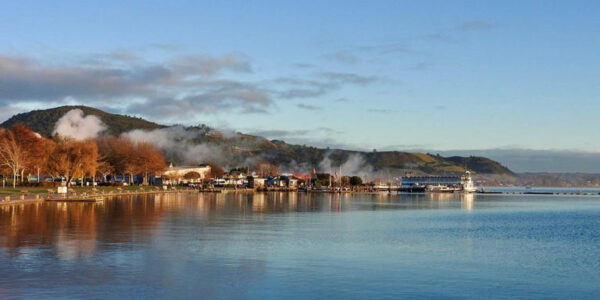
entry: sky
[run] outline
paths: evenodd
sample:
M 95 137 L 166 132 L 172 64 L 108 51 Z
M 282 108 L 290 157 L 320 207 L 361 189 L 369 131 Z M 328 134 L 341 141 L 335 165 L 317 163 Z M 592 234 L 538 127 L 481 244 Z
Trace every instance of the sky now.
M 85 104 L 112 112 L 140 116 L 159 123 L 192 125 L 205 124 L 299 144 L 357 149 L 397 150 L 428 149 L 444 151 L 478 149 L 519 149 L 599 153 L 600 141 L 600 1 L 250 1 L 8 1 L 0 11 L 0 121 L 20 112 L 71 104 Z

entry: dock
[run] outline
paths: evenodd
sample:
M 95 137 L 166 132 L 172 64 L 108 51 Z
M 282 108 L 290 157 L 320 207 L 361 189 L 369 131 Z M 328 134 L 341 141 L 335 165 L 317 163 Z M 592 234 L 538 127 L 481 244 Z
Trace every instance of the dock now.
M 595 196 L 600 195 L 600 193 L 591 191 L 494 191 L 482 190 L 475 193 L 478 194 L 490 194 L 513 195 L 555 195 L 576 196 Z

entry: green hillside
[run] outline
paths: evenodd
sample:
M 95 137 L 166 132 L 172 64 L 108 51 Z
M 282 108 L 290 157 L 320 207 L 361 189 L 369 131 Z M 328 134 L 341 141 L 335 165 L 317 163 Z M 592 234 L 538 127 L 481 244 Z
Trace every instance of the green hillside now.
M 262 149 L 255 150 L 254 154 L 266 160 L 279 165 L 285 165 L 304 164 L 310 166 L 317 166 L 325 157 L 329 158 L 334 166 L 342 165 L 352 156 L 360 156 L 365 163 L 376 171 L 386 170 L 393 174 L 402 174 L 407 172 L 431 174 L 460 174 L 468 170 L 481 174 L 513 175 L 512 171 L 493 160 L 483 157 L 452 157 L 448 158 L 424 153 L 414 153 L 395 151 L 373 152 L 366 152 L 343 150 L 338 149 L 334 150 L 288 144 L 281 141 L 275 141 L 274 143 L 264 144 Z
M 477 170 L 477 172 L 485 174 L 508 174 L 513 175 L 513 173 L 505 167 L 499 163 L 490 159 L 483 157 L 472 156 L 468 157 L 453 156 L 451 157 L 447 157 L 446 159 L 457 164 L 465 167 L 471 170 Z
M 0 127 L 11 127 L 16 124 L 20 123 L 45 136 L 51 136 L 54 129 L 54 125 L 61 116 L 73 109 L 81 109 L 85 115 L 96 115 L 107 125 L 109 134 L 118 134 L 135 129 L 146 129 L 151 130 L 166 127 L 140 118 L 108 113 L 95 108 L 84 106 L 62 106 L 44 110 L 36 110 L 15 115 L 1 124 Z
M 213 149 L 211 153 L 213 162 L 229 166 L 243 166 L 252 161 L 268 161 L 280 166 L 284 170 L 308 172 L 314 168 L 318 168 L 321 162 L 326 158 L 330 160 L 333 166 L 338 166 L 353 158 L 359 157 L 361 162 L 369 169 L 398 175 L 408 172 L 420 174 L 459 174 L 468 169 L 480 174 L 514 175 L 511 171 L 497 162 L 484 157 L 446 157 L 423 153 L 413 153 L 396 151 L 372 152 L 365 152 L 335 149 L 326 149 L 307 146 L 289 144 L 285 142 L 276 140 L 269 140 L 262 137 L 238 133 L 225 135 L 206 126 L 185 128 L 186 136 L 180 143 L 202 144 Z M 45 110 L 37 110 L 16 115 L 0 125 L 2 127 L 9 127 L 15 124 L 20 123 L 43 135 L 50 136 L 58 119 L 72 109 L 81 109 L 87 115 L 96 115 L 107 125 L 109 134 L 118 134 L 136 129 L 142 129 L 151 130 L 169 127 L 138 118 L 108 113 L 94 108 L 83 106 L 64 106 Z M 165 154 L 167 159 L 176 163 L 185 163 L 181 152 L 165 150 Z

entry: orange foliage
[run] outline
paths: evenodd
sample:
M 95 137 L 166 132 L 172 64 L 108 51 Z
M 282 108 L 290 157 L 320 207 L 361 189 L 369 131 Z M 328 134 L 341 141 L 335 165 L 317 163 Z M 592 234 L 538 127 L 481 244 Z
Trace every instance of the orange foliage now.
M 0 130 L 0 167 L 5 171 L 10 171 L 13 176 L 13 186 L 16 186 L 17 176 L 21 175 L 21 181 L 26 171 L 40 170 L 46 164 L 48 157 L 47 148 L 51 148 L 50 143 L 47 147 L 44 139 L 23 125 L 17 123 L 13 128 Z
M 93 140 L 79 141 L 57 137 L 56 145 L 52 153 L 48 162 L 48 171 L 55 176 L 61 176 L 65 178 L 67 182 L 67 185 L 70 185 L 73 179 L 88 176 L 94 176 L 96 173 L 99 157 L 97 144 Z
M 167 167 L 162 153 L 150 143 L 140 142 L 136 143 L 127 138 L 121 137 L 102 137 L 96 140 L 79 141 L 61 137 L 57 135 L 52 140 L 40 136 L 24 126 L 19 124 L 10 129 L 0 129 L 0 172 L 12 173 L 13 177 L 13 185 L 15 185 L 18 177 L 24 177 L 24 172 L 37 172 L 39 181 L 39 172 L 44 172 L 55 177 L 62 176 L 70 184 L 74 178 L 80 178 L 99 175 L 105 178 L 109 174 L 137 175 L 143 175 L 144 183 L 148 183 L 149 176 L 156 175 L 165 171 Z
M 144 178 L 144 183 L 148 184 L 148 179 L 150 175 L 156 175 L 166 170 L 166 166 L 164 158 L 162 154 L 156 147 L 149 143 L 143 142 L 135 143 L 129 139 L 124 137 L 103 137 L 98 140 L 99 148 L 101 156 L 101 161 L 112 167 L 114 172 L 118 174 L 130 175 L 141 174 Z

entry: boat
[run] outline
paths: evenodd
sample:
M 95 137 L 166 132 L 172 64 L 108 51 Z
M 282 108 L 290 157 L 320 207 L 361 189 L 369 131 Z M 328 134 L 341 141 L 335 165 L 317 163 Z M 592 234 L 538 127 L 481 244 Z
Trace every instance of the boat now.
M 453 193 L 457 191 L 458 190 L 456 187 L 445 185 L 437 184 L 439 185 L 429 185 L 425 188 L 425 192 L 432 193 Z
M 460 176 L 449 175 L 435 176 L 431 175 L 419 176 L 413 176 L 411 175 L 402 177 L 402 183 L 399 192 L 408 192 L 410 193 L 415 192 L 446 193 L 462 192 L 463 193 L 475 193 L 477 190 L 472 179 L 470 171 L 466 171 L 464 175 Z
M 473 193 L 477 191 L 477 187 L 475 186 L 473 181 L 471 175 L 470 171 L 465 171 L 465 175 L 461 176 L 461 189 L 460 191 L 464 193 Z

